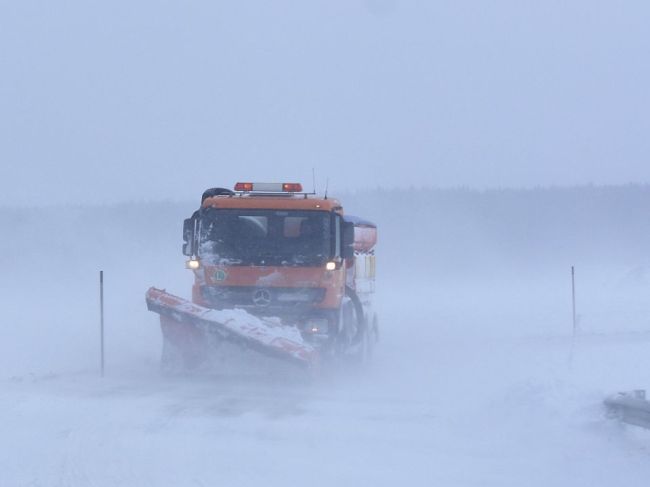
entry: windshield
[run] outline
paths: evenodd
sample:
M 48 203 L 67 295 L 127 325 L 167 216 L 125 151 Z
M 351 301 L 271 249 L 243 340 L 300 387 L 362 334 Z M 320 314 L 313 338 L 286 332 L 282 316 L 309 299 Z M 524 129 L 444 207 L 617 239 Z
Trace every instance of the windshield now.
M 322 211 L 295 211 L 227 209 L 207 208 L 200 213 L 199 254 L 206 263 L 225 265 L 296 266 L 322 266 L 330 258 L 331 250 L 330 213 Z

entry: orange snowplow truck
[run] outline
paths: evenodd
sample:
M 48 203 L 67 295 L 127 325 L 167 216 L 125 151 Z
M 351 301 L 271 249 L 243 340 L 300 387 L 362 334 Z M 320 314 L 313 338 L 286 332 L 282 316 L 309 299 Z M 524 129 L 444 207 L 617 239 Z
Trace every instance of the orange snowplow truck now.
M 203 193 L 200 208 L 183 223 L 183 254 L 190 258 L 185 264 L 194 274 L 191 303 L 153 287 L 146 294 L 149 309 L 160 314 L 163 337 L 163 367 L 179 361 L 186 368 L 203 362 L 209 348 L 219 349 L 222 342 L 229 342 L 254 351 L 309 367 L 327 360 L 345 357 L 361 360 L 368 358 L 378 337 L 377 317 L 371 304 L 374 293 L 376 226 L 369 221 L 345 215 L 338 200 L 303 192 L 299 183 L 237 183 L 234 190 L 213 187 Z

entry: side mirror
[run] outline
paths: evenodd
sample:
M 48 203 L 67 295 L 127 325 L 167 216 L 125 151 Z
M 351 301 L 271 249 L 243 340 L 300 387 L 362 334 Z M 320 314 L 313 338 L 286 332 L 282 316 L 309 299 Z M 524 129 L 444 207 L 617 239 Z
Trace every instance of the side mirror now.
M 341 257 L 345 259 L 350 259 L 354 257 L 354 223 L 345 221 L 342 221 L 342 236 Z
M 184 220 L 183 229 L 183 242 L 182 251 L 183 255 L 188 256 L 196 256 L 196 243 L 195 232 L 197 219 L 190 218 Z

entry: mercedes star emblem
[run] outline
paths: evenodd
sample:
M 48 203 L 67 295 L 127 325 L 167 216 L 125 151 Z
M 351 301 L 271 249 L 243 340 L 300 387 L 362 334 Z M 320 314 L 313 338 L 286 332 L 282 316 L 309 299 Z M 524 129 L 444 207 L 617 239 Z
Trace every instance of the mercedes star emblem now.
M 271 303 L 271 294 L 269 290 L 265 289 L 259 289 L 253 292 L 253 303 L 258 306 L 262 307 L 267 306 Z

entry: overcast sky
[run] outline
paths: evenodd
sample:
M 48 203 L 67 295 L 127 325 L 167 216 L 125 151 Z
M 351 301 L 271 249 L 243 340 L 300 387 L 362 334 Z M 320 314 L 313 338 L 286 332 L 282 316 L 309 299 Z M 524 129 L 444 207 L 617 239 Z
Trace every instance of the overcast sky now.
M 55 1 L 0 0 L 0 204 L 65 203 L 135 199 L 196 198 L 205 187 L 232 184 L 238 180 L 300 180 L 311 186 L 311 168 L 315 167 L 321 188 L 327 176 L 333 191 L 358 187 L 455 186 L 486 187 L 650 182 L 650 1 L 560 1 L 404 1 L 400 0 L 288 1 Z

